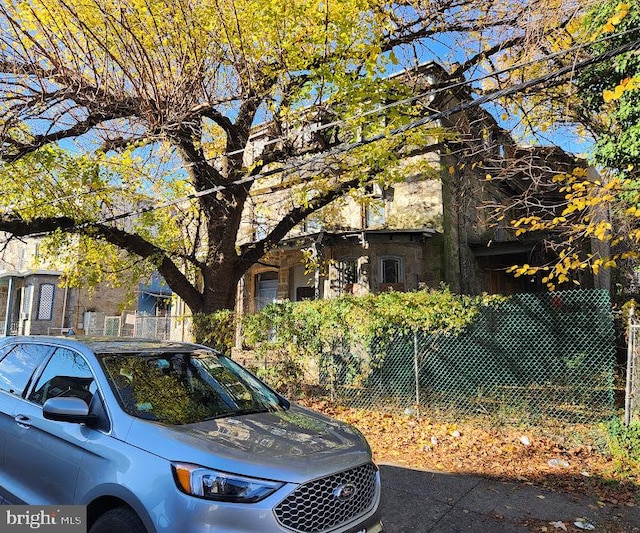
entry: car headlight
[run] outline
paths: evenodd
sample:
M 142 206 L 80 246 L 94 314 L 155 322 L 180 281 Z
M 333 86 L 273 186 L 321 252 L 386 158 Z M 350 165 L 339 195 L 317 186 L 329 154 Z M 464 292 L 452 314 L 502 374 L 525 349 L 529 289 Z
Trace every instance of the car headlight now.
M 251 503 L 259 501 L 269 496 L 282 487 L 285 483 L 253 478 L 222 472 L 187 463 L 172 463 L 174 478 L 179 489 L 187 494 L 205 499 L 245 503 Z

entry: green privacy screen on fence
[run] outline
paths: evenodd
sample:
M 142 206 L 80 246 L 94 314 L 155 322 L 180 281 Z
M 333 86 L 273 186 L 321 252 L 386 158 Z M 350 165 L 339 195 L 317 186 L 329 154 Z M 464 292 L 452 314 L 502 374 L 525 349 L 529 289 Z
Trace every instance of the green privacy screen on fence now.
M 432 409 L 474 413 L 512 412 L 520 418 L 551 418 L 569 422 L 586 422 L 605 418 L 614 413 L 613 390 L 615 355 L 613 318 L 608 292 L 599 290 L 576 290 L 547 294 L 523 294 L 481 309 L 480 313 L 461 334 L 430 334 L 421 330 L 409 334 L 391 333 L 375 340 L 368 349 L 359 349 L 343 344 L 342 348 L 325 355 L 320 363 L 320 381 L 337 400 L 349 405 L 377 408 L 386 407 Z

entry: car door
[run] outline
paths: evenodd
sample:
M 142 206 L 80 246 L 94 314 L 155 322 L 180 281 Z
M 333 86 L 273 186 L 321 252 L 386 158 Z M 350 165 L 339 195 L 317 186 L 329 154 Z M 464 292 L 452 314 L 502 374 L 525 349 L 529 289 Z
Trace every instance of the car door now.
M 97 431 L 82 424 L 53 421 L 44 418 L 42 406 L 48 398 L 59 396 L 71 396 L 81 398 L 89 403 L 96 390 L 95 381 L 88 363 L 81 354 L 70 349 L 57 347 L 42 370 L 38 373 L 25 398 L 20 398 L 13 407 L 14 426 L 7 436 L 5 448 L 5 475 L 10 479 L 14 494 L 19 499 L 30 504 L 73 504 L 74 500 L 77 474 L 87 455 L 86 442 L 95 435 Z
M 9 393 L 0 387 L 0 480 L 1 480 L 4 461 L 4 448 L 5 442 L 6 426 L 12 422 L 13 405 L 15 402 L 15 395 Z M 10 344 L 0 347 L 0 361 L 13 349 L 13 345 Z M 0 383 L 5 381 L 0 373 Z M 0 491 L 1 489 L 1 481 L 0 483 Z
M 16 432 L 17 426 L 14 413 L 18 403 L 22 401 L 22 395 L 27 388 L 35 370 L 51 352 L 54 348 L 40 344 L 17 343 L 4 344 L 0 352 L 0 494 L 13 503 L 24 503 L 15 498 L 13 481 L 8 473 L 7 464 L 12 461 L 6 457 L 6 445 L 8 438 Z

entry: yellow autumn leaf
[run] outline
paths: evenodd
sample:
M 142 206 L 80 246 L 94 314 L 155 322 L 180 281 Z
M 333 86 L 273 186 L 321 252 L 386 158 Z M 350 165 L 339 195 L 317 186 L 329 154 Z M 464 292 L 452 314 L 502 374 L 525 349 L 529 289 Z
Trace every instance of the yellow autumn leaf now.
M 627 15 L 629 11 L 629 5 L 624 3 L 617 6 L 616 11 L 613 16 L 611 16 L 608 20 L 611 24 L 615 26 L 619 24 Z
M 614 90 L 614 99 L 619 99 L 625 91 L 625 87 L 623 84 L 619 84 Z

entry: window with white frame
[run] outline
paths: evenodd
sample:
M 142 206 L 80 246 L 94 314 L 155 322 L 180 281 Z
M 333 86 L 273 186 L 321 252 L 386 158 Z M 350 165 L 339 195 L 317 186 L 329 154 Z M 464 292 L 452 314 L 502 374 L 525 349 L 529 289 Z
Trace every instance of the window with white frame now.
M 323 225 L 322 218 L 318 210 L 311 214 L 302 222 L 302 231 L 305 233 L 317 233 L 323 230 Z M 306 193 L 307 202 L 311 203 L 320 193 L 314 190 L 308 190 Z
M 365 228 L 372 228 L 384 226 L 387 221 L 387 199 L 388 194 L 382 186 L 378 184 L 373 184 L 366 187 L 366 194 L 369 198 L 364 208 L 364 220 Z
M 55 290 L 55 285 L 46 283 L 40 285 L 39 292 L 39 298 L 37 320 L 52 320 L 53 316 L 53 309 Z
M 384 226 L 386 222 L 386 208 L 383 200 L 375 200 L 366 205 L 365 210 L 365 228 L 372 228 Z
M 277 300 L 278 290 L 278 271 L 267 271 L 255 275 L 256 293 L 255 309 L 258 311 Z
M 31 309 L 31 302 L 33 289 L 33 285 L 27 285 L 24 289 L 23 296 L 21 312 L 21 318 L 25 319 L 29 317 L 29 313 Z
M 306 233 L 317 233 L 321 231 L 323 227 L 322 222 L 320 218 L 317 214 L 313 214 L 306 218 L 303 223 L 303 231 Z
M 401 257 L 397 256 L 384 256 L 380 258 L 380 271 L 379 282 L 383 284 L 393 284 L 404 283 L 404 263 Z

